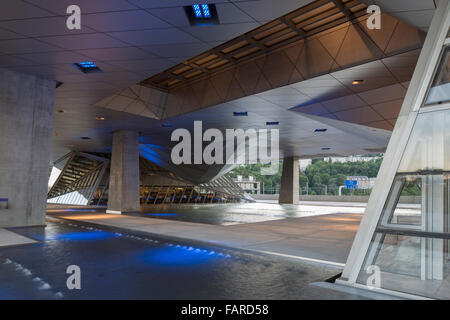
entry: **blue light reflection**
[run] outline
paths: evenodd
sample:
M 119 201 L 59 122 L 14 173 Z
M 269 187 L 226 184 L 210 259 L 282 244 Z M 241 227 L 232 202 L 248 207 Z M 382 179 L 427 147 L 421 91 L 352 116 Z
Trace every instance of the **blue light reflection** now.
M 198 250 L 174 246 L 166 246 L 168 247 L 154 249 L 145 253 L 142 257 L 143 262 L 153 265 L 171 266 L 174 267 L 194 265 L 204 264 L 220 258 L 214 254 L 209 254 L 209 251 Z
M 100 231 L 81 231 L 79 232 L 75 232 L 56 234 L 51 234 L 47 235 L 47 233 L 42 240 L 47 241 L 55 240 L 70 241 L 75 241 L 98 240 L 105 239 L 109 238 L 117 236 L 113 234 L 108 232 Z
M 155 216 L 168 217 L 179 216 L 179 214 L 173 213 L 146 213 L 145 215 L 151 216 Z

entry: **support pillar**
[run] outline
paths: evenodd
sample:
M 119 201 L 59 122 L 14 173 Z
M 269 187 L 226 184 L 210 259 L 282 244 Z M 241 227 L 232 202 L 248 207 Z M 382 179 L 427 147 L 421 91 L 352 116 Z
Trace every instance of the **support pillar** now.
M 138 132 L 126 131 L 125 130 L 114 132 L 113 139 L 112 153 L 108 199 L 108 204 L 107 213 L 121 214 L 127 212 L 140 212 L 139 155 L 139 149 Z
M 45 225 L 45 215 L 49 175 L 55 90 L 55 81 L 2 69 L 0 69 L 0 199 L 0 227 L 11 227 L 40 226 Z
M 299 198 L 299 162 L 298 158 L 292 157 L 284 158 L 283 163 L 281 182 L 279 200 L 279 204 L 298 204 Z

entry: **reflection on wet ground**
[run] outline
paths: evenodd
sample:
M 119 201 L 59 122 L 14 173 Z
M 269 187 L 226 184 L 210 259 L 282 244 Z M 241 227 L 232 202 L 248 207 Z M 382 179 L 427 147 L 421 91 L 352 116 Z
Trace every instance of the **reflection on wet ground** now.
M 151 205 L 143 207 L 140 214 L 138 213 L 132 214 L 144 217 L 173 220 L 218 225 L 230 225 L 260 222 L 278 220 L 289 218 L 307 217 L 335 213 L 363 213 L 365 208 L 357 207 L 344 207 L 312 205 L 281 205 L 274 203 L 265 203 L 258 202 L 254 203 L 224 204 L 202 204 L 198 205 L 174 204 L 167 204 Z
M 247 254 L 239 251 L 210 246 L 198 245 L 177 242 L 144 234 L 134 234 L 110 228 L 95 226 L 84 223 L 49 218 L 47 227 L 18 228 L 10 230 L 41 242 L 33 244 L 0 248 L 0 299 L 303 299 L 344 299 L 355 298 L 347 294 L 329 291 L 307 285 L 312 282 L 325 280 L 337 274 L 340 270 L 322 265 L 287 261 L 267 256 Z M 68 290 L 66 284 L 68 276 L 66 270 L 69 265 L 78 265 L 81 269 L 81 290 Z

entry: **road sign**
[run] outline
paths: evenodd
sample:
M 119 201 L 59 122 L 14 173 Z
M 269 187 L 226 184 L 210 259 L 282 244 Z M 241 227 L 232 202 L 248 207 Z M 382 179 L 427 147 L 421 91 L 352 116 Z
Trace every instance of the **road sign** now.
M 346 189 L 357 189 L 358 187 L 358 181 L 356 180 L 345 180 L 345 185 Z

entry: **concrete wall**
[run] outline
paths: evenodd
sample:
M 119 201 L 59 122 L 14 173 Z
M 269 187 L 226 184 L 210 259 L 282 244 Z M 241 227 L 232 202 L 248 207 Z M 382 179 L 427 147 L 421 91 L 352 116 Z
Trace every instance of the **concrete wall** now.
M 8 209 L 4 208 L 3 203 L 0 207 L 0 227 L 44 225 L 45 221 L 45 213 L 50 160 L 55 88 L 55 82 L 33 76 L 0 69 L 0 198 L 8 198 Z
M 299 196 L 298 192 L 299 188 L 299 159 L 294 157 L 288 157 L 283 159 L 283 164 L 281 180 L 280 189 L 279 203 L 290 204 L 297 204 L 299 200 Z
M 108 197 L 108 213 L 140 212 L 139 165 L 139 136 L 137 132 L 123 130 L 114 132 L 113 139 L 112 153 L 110 173 L 110 177 Z
M 369 196 L 340 196 L 326 195 L 328 196 L 322 195 L 300 195 L 300 201 L 318 201 L 327 202 L 325 201 L 334 202 L 368 202 Z M 408 203 L 417 204 L 421 203 L 421 196 L 401 196 L 399 203 Z M 262 194 L 260 195 L 252 195 L 252 198 L 256 200 L 276 200 L 280 199 L 278 194 Z

